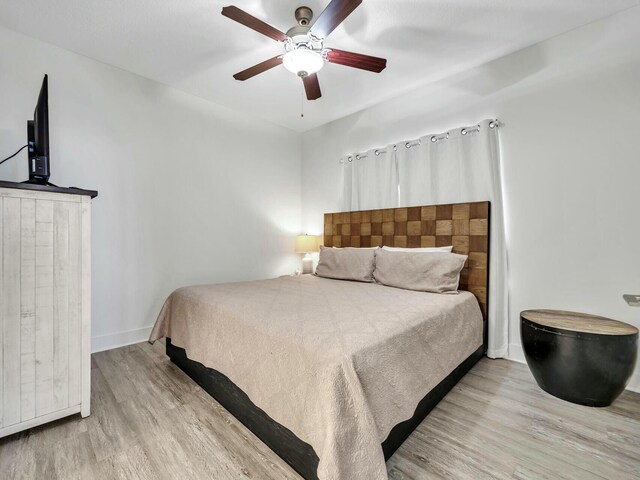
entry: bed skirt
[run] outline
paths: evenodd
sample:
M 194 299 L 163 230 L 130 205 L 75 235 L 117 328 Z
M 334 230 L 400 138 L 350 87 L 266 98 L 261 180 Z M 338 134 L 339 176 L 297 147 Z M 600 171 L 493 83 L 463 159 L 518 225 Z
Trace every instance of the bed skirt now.
M 250 400 L 248 396 L 227 377 L 221 373 L 188 358 L 185 349 L 172 345 L 171 338 L 166 338 L 166 353 L 173 362 L 261 440 L 306 480 L 318 480 L 317 472 L 319 457 L 311 446 L 297 437 L 294 433 L 271 418 Z M 412 417 L 396 425 L 381 445 L 385 460 L 388 460 L 435 406 L 484 355 L 484 346 L 481 346 L 458 366 L 420 401 Z

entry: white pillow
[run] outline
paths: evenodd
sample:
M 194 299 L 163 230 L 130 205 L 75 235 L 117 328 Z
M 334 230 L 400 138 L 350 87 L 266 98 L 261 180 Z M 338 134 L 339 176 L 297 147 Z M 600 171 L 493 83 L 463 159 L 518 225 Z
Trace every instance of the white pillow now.
M 373 282 L 373 271 L 375 267 L 375 255 L 376 251 L 372 249 L 350 248 L 330 248 L 322 246 L 320 249 L 319 262 L 316 269 L 316 276 L 345 280 L 351 280 L 363 282 Z
M 457 293 L 459 282 L 460 273 L 464 266 L 467 256 L 444 252 L 419 253 L 413 252 L 393 252 L 383 250 L 376 252 L 374 276 L 375 281 L 387 286 L 412 290 L 437 293 Z
M 453 246 L 436 247 L 414 248 L 391 247 L 387 246 L 383 246 L 382 249 L 387 251 L 394 252 L 404 252 L 423 253 L 446 252 L 452 252 Z

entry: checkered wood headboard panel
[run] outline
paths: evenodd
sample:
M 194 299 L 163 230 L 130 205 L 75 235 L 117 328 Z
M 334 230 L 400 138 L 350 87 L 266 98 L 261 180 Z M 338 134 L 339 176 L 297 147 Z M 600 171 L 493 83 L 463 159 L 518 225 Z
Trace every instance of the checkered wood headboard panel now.
M 471 291 L 478 299 L 485 321 L 487 313 L 488 269 L 489 242 L 490 202 L 471 203 L 455 204 L 334 213 L 324 214 L 324 245 L 328 247 L 362 247 L 387 246 L 415 248 L 453 245 L 453 252 L 469 256 L 461 275 L 459 289 Z

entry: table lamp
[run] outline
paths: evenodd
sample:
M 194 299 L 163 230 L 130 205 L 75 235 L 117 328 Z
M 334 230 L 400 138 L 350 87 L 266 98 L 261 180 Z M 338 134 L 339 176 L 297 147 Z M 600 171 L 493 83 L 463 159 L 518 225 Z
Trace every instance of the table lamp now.
M 320 243 L 320 236 L 309 235 L 305 234 L 306 235 L 300 235 L 296 237 L 295 248 L 295 253 L 303 253 L 304 255 L 302 262 L 303 267 L 302 274 L 308 274 L 313 273 L 313 260 L 310 253 L 319 251 Z

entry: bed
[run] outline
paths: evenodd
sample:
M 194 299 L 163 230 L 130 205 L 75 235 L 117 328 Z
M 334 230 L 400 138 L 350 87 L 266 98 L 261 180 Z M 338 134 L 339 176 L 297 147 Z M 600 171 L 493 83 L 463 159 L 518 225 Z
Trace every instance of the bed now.
M 470 256 L 461 275 L 459 295 L 447 295 L 412 291 L 375 284 L 328 279 L 309 275 L 240 283 L 186 287 L 177 290 L 166 300 L 149 340 L 167 337 L 167 354 L 182 369 L 306 479 L 386 479 L 385 462 L 430 411 L 485 352 L 489 239 L 489 202 L 474 203 L 326 214 L 324 246 L 454 246 L 454 251 Z

